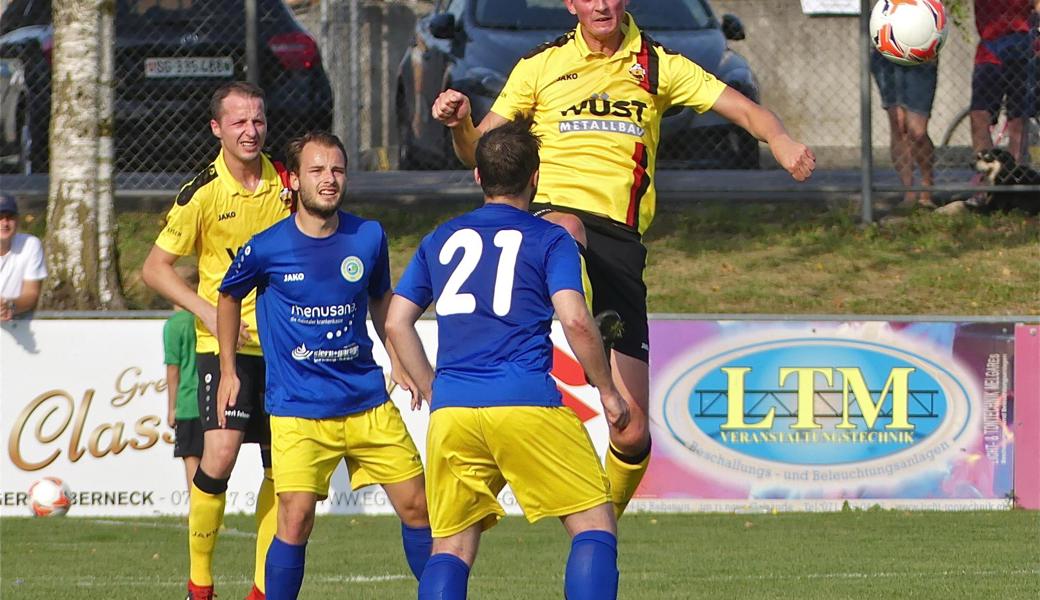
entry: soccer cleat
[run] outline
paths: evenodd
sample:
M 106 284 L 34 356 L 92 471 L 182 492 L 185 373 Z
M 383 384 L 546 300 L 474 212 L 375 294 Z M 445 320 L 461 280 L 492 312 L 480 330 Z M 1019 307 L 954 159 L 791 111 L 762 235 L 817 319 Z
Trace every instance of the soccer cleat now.
M 265 593 L 259 590 L 254 582 L 252 589 L 245 599 L 246 600 L 265 600 L 266 598 Z
M 624 324 L 617 312 L 613 310 L 606 310 L 597 314 L 594 319 L 600 333 L 604 348 L 608 355 L 614 344 L 622 338 L 624 333 Z
M 188 585 L 188 592 L 185 600 L 211 600 L 217 595 L 215 595 L 213 586 L 198 586 L 194 584 L 189 580 Z

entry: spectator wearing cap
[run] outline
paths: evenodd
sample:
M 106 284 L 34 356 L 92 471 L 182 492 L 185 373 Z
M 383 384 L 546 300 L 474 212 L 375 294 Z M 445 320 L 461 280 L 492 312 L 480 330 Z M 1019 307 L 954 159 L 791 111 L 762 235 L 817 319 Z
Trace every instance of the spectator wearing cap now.
M 38 302 L 42 286 L 42 281 L 47 275 L 42 244 L 38 237 L 18 232 L 19 209 L 15 200 L 11 195 L 0 194 L 0 321 L 8 321 L 16 316 L 33 310 Z

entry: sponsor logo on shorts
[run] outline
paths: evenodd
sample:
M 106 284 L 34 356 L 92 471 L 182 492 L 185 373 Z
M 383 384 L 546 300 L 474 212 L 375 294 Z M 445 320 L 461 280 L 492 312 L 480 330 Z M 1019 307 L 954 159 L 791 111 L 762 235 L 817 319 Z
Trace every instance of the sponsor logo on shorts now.
M 349 256 L 342 261 L 340 269 L 341 274 L 346 281 L 353 283 L 359 281 L 362 277 L 364 273 L 364 265 L 360 258 L 356 256 Z

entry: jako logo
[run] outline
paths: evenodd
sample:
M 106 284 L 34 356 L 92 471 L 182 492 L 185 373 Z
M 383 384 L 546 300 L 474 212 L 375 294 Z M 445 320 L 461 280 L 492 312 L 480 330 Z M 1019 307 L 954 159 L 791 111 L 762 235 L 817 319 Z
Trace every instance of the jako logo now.
M 283 282 L 295 282 L 304 281 L 305 277 L 304 273 L 300 272 L 298 273 L 288 273 L 284 274 L 283 278 Z
M 967 387 L 971 379 L 945 356 L 928 357 L 928 348 L 914 348 L 912 342 L 887 344 L 872 341 L 829 338 L 758 339 L 732 343 L 706 358 L 702 350 L 667 373 L 660 402 L 650 404 L 675 441 L 698 456 L 763 479 L 806 480 L 806 465 L 812 465 L 815 482 L 851 479 L 849 467 L 864 478 L 892 476 L 896 472 L 953 452 L 980 431 L 978 410 L 973 412 Z
M 236 217 L 235 211 L 228 211 L 218 215 L 218 222 L 234 218 Z

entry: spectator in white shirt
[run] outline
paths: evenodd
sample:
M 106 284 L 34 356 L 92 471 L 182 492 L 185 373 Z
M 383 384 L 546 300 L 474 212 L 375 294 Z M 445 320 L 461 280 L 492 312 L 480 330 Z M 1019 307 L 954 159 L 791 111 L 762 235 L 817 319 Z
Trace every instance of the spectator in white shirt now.
M 19 213 L 16 201 L 11 195 L 0 194 L 0 321 L 8 321 L 16 316 L 33 310 L 38 302 L 42 286 L 42 281 L 47 275 L 41 241 L 35 236 L 17 232 Z

